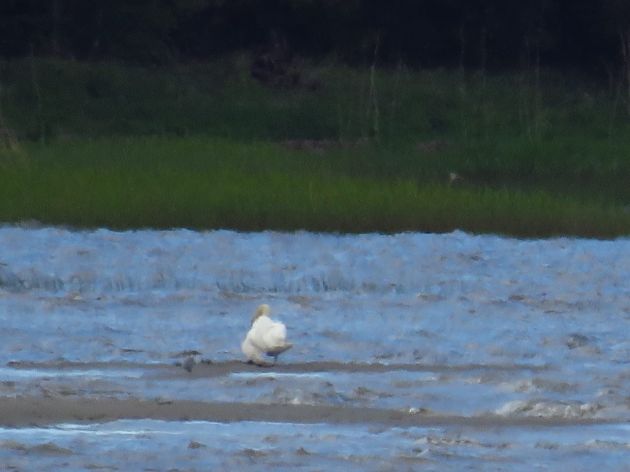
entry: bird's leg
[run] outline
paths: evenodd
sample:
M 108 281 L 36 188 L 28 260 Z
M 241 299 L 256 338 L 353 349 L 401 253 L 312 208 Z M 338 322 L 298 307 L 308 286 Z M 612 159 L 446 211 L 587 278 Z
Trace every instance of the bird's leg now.
M 258 367 L 269 367 L 273 365 L 273 364 L 260 358 L 256 358 L 258 359 L 248 359 L 245 363 L 249 365 L 254 365 Z

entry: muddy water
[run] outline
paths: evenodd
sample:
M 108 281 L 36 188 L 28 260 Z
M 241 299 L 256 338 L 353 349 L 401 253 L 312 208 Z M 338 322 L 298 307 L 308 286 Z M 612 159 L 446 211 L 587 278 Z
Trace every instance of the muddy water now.
M 561 238 L 531 241 L 462 234 L 339 235 L 172 231 L 72 231 L 56 228 L 4 227 L 0 229 L 0 319 L 2 326 L 0 385 L 0 462 L 15 470 L 132 469 L 177 470 L 303 468 L 308 470 L 354 468 L 362 470 L 547 470 L 557 468 L 623 470 L 630 461 L 630 240 L 600 241 Z M 239 346 L 254 308 L 265 301 L 287 325 L 294 348 L 281 356 L 275 368 L 260 369 L 243 364 Z M 190 373 L 179 366 L 192 352 L 198 362 Z

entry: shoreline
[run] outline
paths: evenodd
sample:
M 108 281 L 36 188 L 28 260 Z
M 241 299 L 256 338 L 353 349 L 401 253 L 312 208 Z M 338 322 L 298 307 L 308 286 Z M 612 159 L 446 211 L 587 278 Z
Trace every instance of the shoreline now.
M 510 372 L 517 371 L 544 371 L 549 369 L 545 365 L 522 364 L 464 364 L 458 365 L 436 364 L 406 363 L 372 363 L 321 361 L 289 363 L 285 364 L 280 361 L 275 366 L 261 367 L 238 360 L 221 361 L 215 362 L 203 359 L 194 364 L 191 373 L 185 370 L 180 360 L 169 363 L 100 362 L 78 362 L 72 361 L 50 362 L 33 362 L 11 361 L 6 364 L 6 368 L 14 369 L 19 371 L 34 370 L 57 372 L 69 371 L 118 370 L 142 370 L 153 377 L 173 379 L 186 378 L 195 379 L 245 373 L 269 374 L 273 373 L 290 374 L 304 374 L 325 372 L 342 373 L 381 373 L 397 371 L 414 372 L 430 372 L 445 373 L 452 372 L 485 371 L 489 370 Z
M 12 428 L 31 426 L 43 427 L 63 423 L 101 423 L 125 419 L 147 419 L 169 421 L 203 421 L 229 423 L 246 421 L 309 424 L 321 423 L 342 425 L 365 424 L 376 424 L 389 427 L 457 426 L 477 428 L 506 427 L 553 427 L 620 423 L 618 420 L 593 418 L 507 417 L 492 414 L 476 416 L 435 415 L 388 409 L 314 405 L 300 405 L 162 400 L 154 400 L 98 398 L 65 398 L 17 397 L 0 399 L 0 425 Z

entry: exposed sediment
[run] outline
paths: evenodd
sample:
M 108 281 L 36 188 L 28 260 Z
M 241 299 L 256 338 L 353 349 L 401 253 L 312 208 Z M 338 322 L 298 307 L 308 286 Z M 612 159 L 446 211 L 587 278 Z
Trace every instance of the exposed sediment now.
M 373 408 L 361 408 L 341 406 L 240 403 L 185 401 L 97 398 L 70 399 L 37 397 L 17 397 L 0 399 L 0 424 L 8 427 L 41 426 L 62 423 L 89 422 L 104 422 L 122 419 L 152 419 L 170 421 L 209 421 L 225 423 L 243 421 L 257 421 L 299 423 L 359 424 L 370 423 L 401 427 L 458 425 L 483 428 L 505 426 L 557 426 L 610 423 L 610 420 L 583 418 L 504 417 L 496 415 L 488 415 L 471 417 L 424 414 L 398 410 Z

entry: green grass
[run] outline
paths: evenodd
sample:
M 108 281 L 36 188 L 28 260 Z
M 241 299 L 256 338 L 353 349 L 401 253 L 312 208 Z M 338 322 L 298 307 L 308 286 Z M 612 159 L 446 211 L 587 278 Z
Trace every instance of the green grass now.
M 14 132 L 21 146 L 18 152 L 0 148 L 0 222 L 14 222 L 26 219 L 85 227 L 170 227 L 344 231 L 446 231 L 454 229 L 533 236 L 565 234 L 604 237 L 630 234 L 630 122 L 616 88 L 544 70 L 538 83 L 532 70 L 498 75 L 462 74 L 458 71 L 377 70 L 372 82 L 369 69 L 353 69 L 333 64 L 303 65 L 304 86 L 289 89 L 263 86 L 250 78 L 246 57 L 236 56 L 211 63 L 182 65 L 165 69 L 39 59 L 0 63 L 0 112 L 6 126 Z M 289 150 L 286 140 L 328 140 L 326 149 Z M 454 186 L 447 184 L 451 171 L 463 177 Z
M 387 143 L 413 143 L 439 138 L 451 141 L 492 141 L 504 137 L 543 142 L 548 138 L 586 135 L 595 139 L 617 139 L 630 133 L 630 122 L 618 97 L 618 87 L 573 78 L 567 74 L 544 71 L 537 87 L 533 71 L 505 73 L 498 75 L 462 74 L 456 70 L 410 70 L 403 67 L 376 71 L 373 88 L 369 69 L 354 69 L 334 64 L 304 65 L 301 69 L 304 86 L 288 89 L 261 85 L 249 76 L 248 57 L 236 56 L 209 63 L 180 65 L 165 69 L 41 59 L 0 62 L 0 102 L 7 120 L 22 139 L 42 139 L 154 135 L 205 135 L 240 140 L 271 141 L 298 138 L 354 139 L 373 136 L 377 128 L 379 141 Z
M 491 232 L 533 237 L 565 234 L 600 237 L 611 237 L 630 233 L 630 215 L 617 205 L 603 201 L 585 201 L 542 190 L 516 190 L 464 184 L 457 186 L 416 178 L 391 172 L 389 176 L 376 176 L 376 168 L 357 173 L 364 152 L 346 153 L 345 160 L 337 161 L 329 155 L 291 151 L 274 144 L 256 143 L 246 144 L 208 138 L 147 138 L 143 139 L 82 141 L 52 145 L 27 145 L 21 152 L 5 153 L 0 161 L 0 221 L 33 219 L 50 224 L 69 224 L 81 227 L 105 226 L 120 229 L 142 227 L 232 228 L 242 230 L 278 229 L 352 232 L 449 231 L 457 228 L 475 232 Z M 351 155 L 358 161 L 351 165 Z

